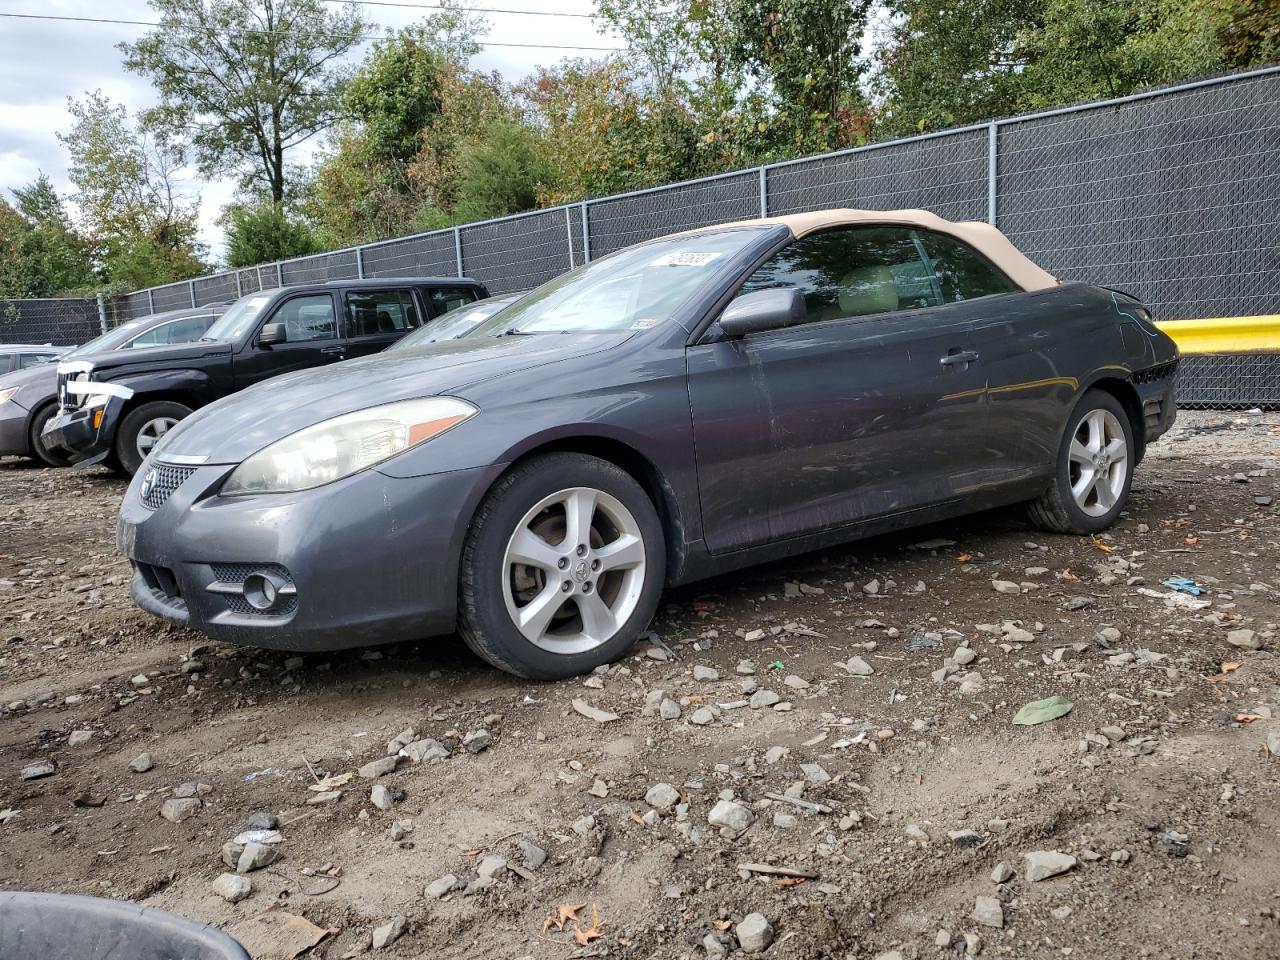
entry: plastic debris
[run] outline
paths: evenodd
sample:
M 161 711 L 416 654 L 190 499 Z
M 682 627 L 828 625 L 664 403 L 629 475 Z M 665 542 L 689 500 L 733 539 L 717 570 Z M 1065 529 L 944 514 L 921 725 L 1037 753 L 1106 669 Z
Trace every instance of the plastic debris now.
M 1174 577 L 1162 581 L 1162 585 L 1168 587 L 1173 590 L 1195 596 L 1201 595 L 1204 591 L 1193 579 L 1178 577 Z

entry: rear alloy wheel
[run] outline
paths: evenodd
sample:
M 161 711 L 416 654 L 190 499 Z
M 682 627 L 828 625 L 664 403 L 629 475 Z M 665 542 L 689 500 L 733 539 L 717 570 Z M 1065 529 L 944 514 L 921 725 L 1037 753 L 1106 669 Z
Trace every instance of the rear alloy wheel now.
M 1051 531 L 1087 534 L 1099 532 L 1112 524 L 1127 501 L 1135 458 L 1131 424 L 1127 414 L 1117 399 L 1109 393 L 1093 390 L 1084 396 L 1070 418 L 1060 449 L 1054 483 L 1044 495 L 1029 506 L 1033 522 Z
M 465 548 L 460 583 L 460 631 L 472 649 L 495 666 L 532 679 L 554 679 L 582 673 L 625 654 L 652 617 L 664 578 L 664 544 L 656 509 L 635 479 L 611 463 L 578 454 L 555 454 L 530 461 L 499 481 L 477 514 Z
M 153 401 L 142 404 L 131 411 L 124 417 L 117 431 L 114 452 L 123 470 L 130 475 L 135 474 L 147 456 L 165 433 L 192 412 L 190 407 L 171 401 Z
M 46 447 L 42 438 L 42 431 L 49 420 L 56 416 L 58 409 L 56 404 L 51 403 L 40 408 L 32 418 L 29 439 L 30 452 L 33 458 L 50 467 L 64 467 L 70 464 L 69 460 Z

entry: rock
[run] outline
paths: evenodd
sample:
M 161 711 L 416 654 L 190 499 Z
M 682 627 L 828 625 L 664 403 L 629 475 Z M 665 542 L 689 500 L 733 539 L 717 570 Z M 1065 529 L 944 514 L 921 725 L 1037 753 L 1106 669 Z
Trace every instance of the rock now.
M 682 710 L 678 702 L 669 698 L 664 698 L 659 705 L 659 716 L 665 720 L 672 720 L 679 719 L 682 713 Z
M 195 815 L 201 809 L 202 802 L 199 798 L 192 797 L 174 798 L 165 801 L 160 810 L 160 815 L 165 819 L 174 823 L 179 823 Z
M 785 758 L 790 752 L 788 748 L 776 745 L 769 748 L 766 752 L 764 758 L 766 763 L 773 765 Z
M 206 668 L 203 662 L 194 659 L 189 660 L 182 664 L 180 670 L 182 674 L 187 675 L 204 672 Z
M 700 707 L 689 717 L 689 722 L 695 725 L 703 726 L 712 723 L 715 718 L 715 713 L 708 707 Z
M 969 847 L 976 846 L 982 843 L 982 835 L 971 829 L 966 829 L 948 831 L 948 838 L 955 845 L 959 847 Z
M 1262 642 L 1251 629 L 1238 629 L 1227 632 L 1226 640 L 1230 645 L 1247 650 L 1259 650 L 1262 646 Z
M 496 879 L 507 872 L 508 866 L 507 860 L 502 856 L 491 854 L 482 859 L 477 869 L 478 875 L 483 878 Z
M 744 659 L 739 661 L 736 667 L 736 673 L 743 676 L 750 676 L 756 674 L 756 665 L 750 660 Z
M 608 785 L 601 779 L 595 778 L 591 786 L 587 791 L 589 795 L 598 798 L 603 799 L 608 796 Z
M 276 846 L 252 842 L 245 844 L 236 862 L 236 871 L 242 874 L 265 867 L 275 861 L 279 857 L 279 852 Z
M 223 873 L 214 880 L 212 886 L 215 893 L 230 903 L 237 903 L 249 896 L 252 891 L 252 881 L 247 877 L 229 873 Z
M 814 763 L 801 763 L 800 768 L 805 778 L 809 782 L 819 784 L 830 782 L 831 777 L 821 765 Z
M 975 933 L 964 933 L 965 948 L 966 956 L 975 957 L 981 953 L 983 946 L 983 941 L 979 935 Z
M 922 828 L 915 824 L 908 824 L 904 830 L 904 834 L 910 841 L 921 844 L 928 844 L 930 840 L 929 834 Z
M 645 802 L 654 808 L 665 811 L 670 809 L 681 800 L 679 792 L 673 785 L 663 782 L 652 785 L 645 795 Z
M 810 688 L 809 682 L 803 678 L 793 674 L 787 676 L 783 681 L 786 686 L 792 689 L 799 690 L 806 690 Z
M 524 860 L 524 864 L 528 869 L 535 870 L 541 867 L 547 859 L 547 853 L 545 849 L 526 839 L 521 839 L 518 844 Z
M 74 748 L 82 746 L 89 743 L 95 734 L 93 730 L 78 729 L 71 732 L 68 739 L 68 746 Z
M 1127 850 L 1121 849 L 1117 849 L 1111 853 L 1110 860 L 1118 864 L 1124 864 L 1129 862 L 1131 858 L 1131 854 Z
M 489 730 L 485 729 L 479 729 L 470 732 L 465 735 L 462 742 L 464 749 L 471 754 L 477 754 L 490 747 L 492 740 L 492 736 Z
M 863 585 L 861 589 L 863 593 L 869 596 L 874 596 L 879 594 L 881 586 L 878 579 L 872 579 L 872 580 Z
M 793 814 L 781 811 L 776 811 L 773 816 L 773 825 L 778 828 L 785 829 L 790 829 L 796 827 L 799 822 L 798 818 Z
M 998 863 L 993 869 L 991 873 L 991 879 L 994 883 L 1001 884 L 1005 883 L 1012 879 L 1015 875 L 1015 871 L 1006 863 L 1002 861 Z
M 279 819 L 275 814 L 265 811 L 260 811 L 253 814 L 246 820 L 244 825 L 246 830 L 254 830 L 258 829 L 267 830 L 273 830 L 278 828 L 279 824 Z
M 370 797 L 370 802 L 379 809 L 385 811 L 390 810 L 396 801 L 395 793 L 384 785 L 378 784 L 371 788 Z
M 1191 851 L 1191 847 L 1188 835 L 1172 830 L 1167 830 L 1159 833 L 1159 838 L 1167 854 L 1172 857 L 1181 858 L 1188 856 Z
M 153 768 L 153 762 L 149 753 L 142 753 L 133 759 L 128 765 L 129 769 L 135 773 L 145 773 Z
M 726 946 L 716 934 L 709 933 L 702 939 L 702 945 L 707 957 L 723 957 L 727 955 L 728 950 Z
M 976 652 L 967 647 L 958 647 L 953 653 L 951 658 L 953 662 L 960 666 L 964 666 L 973 662 L 977 657 Z
M 940 948 L 946 948 L 950 946 L 952 941 L 952 935 L 950 930 L 944 928 L 939 930 L 935 936 L 935 945 Z
M 1035 882 L 1047 879 L 1064 873 L 1077 866 L 1078 860 L 1073 856 L 1055 851 L 1034 851 L 1023 856 L 1026 861 L 1025 877 L 1028 881 Z
M 1018 594 L 1022 591 L 1017 583 L 1004 580 L 992 580 L 992 586 L 995 591 L 1006 594 Z
M 873 666 L 868 663 L 865 659 L 857 656 L 852 656 L 844 665 L 845 670 L 851 674 L 859 676 L 869 676 L 875 673 Z
M 412 831 L 412 824 L 408 821 L 397 821 L 388 829 L 388 836 L 390 840 L 397 843 L 407 838 Z
M 449 749 L 435 739 L 426 738 L 408 744 L 398 751 L 402 755 L 407 757 L 415 763 L 422 763 L 445 759 L 449 757 Z
M 619 715 L 594 707 L 583 700 L 574 698 L 571 702 L 572 708 L 581 715 L 596 722 L 601 724 L 619 720 Z
M 398 761 L 398 756 L 392 755 L 383 757 L 365 764 L 357 769 L 357 775 L 364 779 L 376 779 L 395 771 Z
M 997 898 L 988 896 L 978 896 L 975 901 L 975 905 L 972 918 L 981 925 L 1003 929 L 1004 923 L 1003 909 L 1001 903 Z
M 130 679 L 130 684 L 135 687 L 141 688 L 149 685 L 150 681 L 146 674 L 145 673 L 136 675 Z
M 402 935 L 406 924 L 404 916 L 395 916 L 387 923 L 375 929 L 372 938 L 373 949 L 383 949 L 391 944 Z
M 586 815 L 577 820 L 572 824 L 572 828 L 580 837 L 587 837 L 594 830 L 596 823 L 594 816 Z
M 720 675 L 718 671 L 712 668 L 704 666 L 694 666 L 692 671 L 693 679 L 697 681 L 711 682 L 720 680 Z
M 1063 905 L 1051 910 L 1051 915 L 1058 920 L 1065 920 L 1071 915 L 1073 911 L 1071 906 L 1067 905 Z
M 764 951 L 772 944 L 774 937 L 774 929 L 766 917 L 759 913 L 751 913 L 742 919 L 735 928 L 735 933 L 742 951 L 749 953 L 759 953 Z
M 715 804 L 708 815 L 708 821 L 711 825 L 719 827 L 734 835 L 740 835 L 748 829 L 754 820 L 754 815 L 751 810 L 733 801 L 721 799 Z
M 455 889 L 459 883 L 459 878 L 452 874 L 447 874 L 428 884 L 425 889 L 425 895 L 431 899 L 439 899 Z
M 752 708 L 759 709 L 771 707 L 779 703 L 781 699 L 779 695 L 770 690 L 762 689 L 757 691 L 750 697 L 749 704 Z

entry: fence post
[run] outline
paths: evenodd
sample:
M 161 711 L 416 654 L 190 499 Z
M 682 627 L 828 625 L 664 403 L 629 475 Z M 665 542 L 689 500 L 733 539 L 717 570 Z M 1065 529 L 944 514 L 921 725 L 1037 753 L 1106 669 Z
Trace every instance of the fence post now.
M 107 321 L 107 316 L 105 299 L 103 293 L 97 294 L 97 302 L 100 331 L 103 335 L 108 331 Z
M 581 218 L 583 237 L 583 257 L 584 263 L 589 263 L 591 259 L 588 210 L 588 203 L 584 200 L 581 205 Z
M 987 220 L 989 224 L 995 226 L 997 217 L 997 155 L 998 123 L 994 121 L 988 125 L 988 213 Z
M 359 279 L 365 279 L 365 273 L 363 253 L 363 247 L 356 246 L 357 274 Z
M 456 264 L 456 273 L 457 277 L 461 278 L 465 276 L 461 240 L 460 227 L 456 226 L 453 229 Z
M 194 280 L 188 280 L 190 306 L 193 308 L 197 307 L 196 295 L 195 290 Z
M 154 294 L 154 290 L 149 288 L 147 292 L 149 308 L 149 314 L 155 314 Z
M 759 169 L 759 191 L 760 217 L 764 218 L 768 216 L 767 190 L 767 167 L 762 165 Z
M 567 240 L 569 257 L 569 268 L 572 270 L 575 266 L 575 258 L 572 233 L 572 222 L 569 207 L 565 206 Z
M 243 296 L 240 271 L 241 270 L 237 269 L 234 272 L 237 299 Z
M 281 288 L 284 286 L 283 282 L 281 262 L 277 261 L 275 267 L 277 283 L 277 287 Z

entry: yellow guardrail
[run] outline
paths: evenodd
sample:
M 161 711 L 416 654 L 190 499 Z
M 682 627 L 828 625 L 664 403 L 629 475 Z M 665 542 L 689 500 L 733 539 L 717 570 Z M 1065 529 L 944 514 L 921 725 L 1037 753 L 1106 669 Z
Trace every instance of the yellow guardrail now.
M 1280 353 L 1280 314 L 1270 315 L 1165 321 L 1159 322 L 1155 325 L 1175 341 L 1181 354 Z

